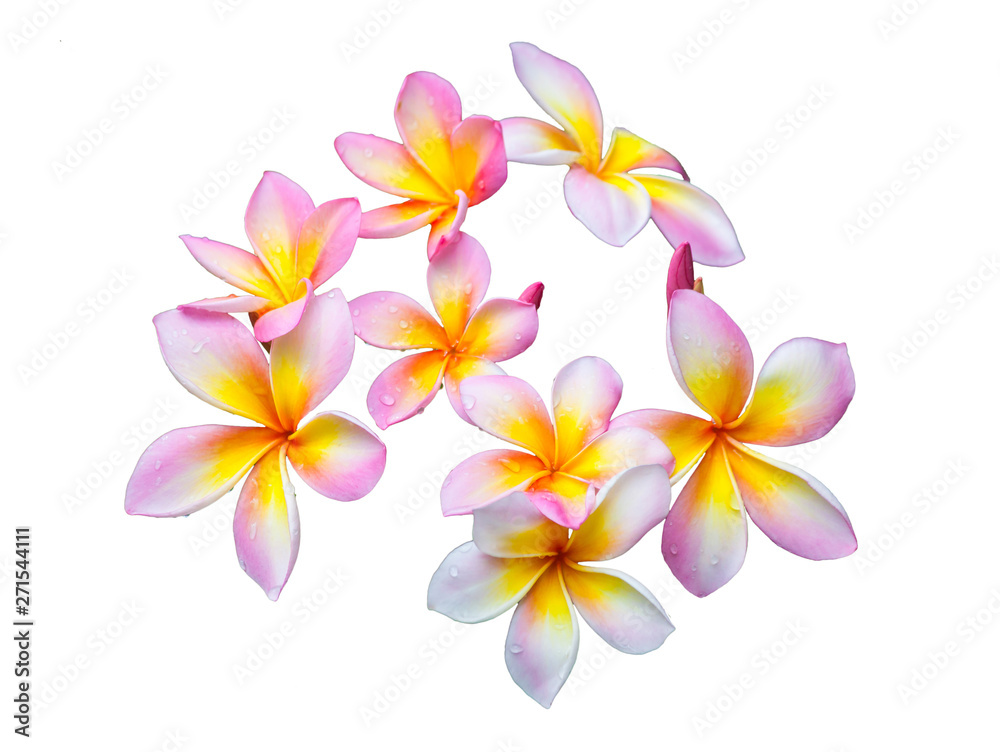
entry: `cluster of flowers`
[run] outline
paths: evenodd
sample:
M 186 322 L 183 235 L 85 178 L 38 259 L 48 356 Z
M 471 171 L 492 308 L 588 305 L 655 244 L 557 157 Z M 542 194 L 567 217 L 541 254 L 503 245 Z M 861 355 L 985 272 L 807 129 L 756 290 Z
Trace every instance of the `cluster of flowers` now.
M 169 371 L 193 394 L 260 427 L 202 426 L 174 430 L 154 441 L 139 460 L 126 490 L 126 512 L 157 517 L 187 515 L 224 496 L 245 476 L 233 523 L 239 564 L 275 600 L 293 569 L 299 546 L 298 513 L 286 459 L 306 484 L 328 499 L 357 500 L 372 491 L 385 469 L 386 447 L 373 431 L 343 412 L 313 412 L 344 378 L 352 361 L 356 337 L 377 348 L 418 351 L 393 362 L 372 383 L 367 406 L 380 430 L 419 414 L 443 386 L 457 416 L 518 448 L 484 451 L 456 466 L 442 485 L 444 515 L 472 514 L 472 539 L 450 553 L 430 580 L 428 607 L 464 623 L 492 619 L 516 605 L 504 653 L 512 678 L 526 693 L 547 708 L 573 669 L 579 638 L 576 612 L 611 646 L 631 654 L 659 647 L 674 628 L 655 596 L 626 574 L 583 564 L 616 558 L 660 524 L 665 563 L 688 591 L 704 597 L 729 581 L 743 565 L 747 544 L 747 515 L 777 545 L 806 559 L 836 559 L 856 550 L 856 539 L 845 511 L 827 487 L 801 470 L 765 457 L 746 445 L 789 446 L 821 438 L 839 421 L 854 394 L 854 376 L 845 346 L 804 337 L 780 345 L 763 364 L 756 382 L 749 342 L 734 321 L 704 293 L 692 263 L 726 267 L 744 258 L 734 230 L 718 203 L 691 183 L 676 157 L 626 130 L 616 127 L 605 153 L 601 109 L 590 83 L 577 68 L 527 43 L 512 44 L 515 73 L 535 101 L 559 126 L 529 118 L 462 117 L 459 95 L 447 81 L 424 71 L 405 78 L 394 112 L 402 143 L 350 132 L 336 138 L 337 153 L 358 179 L 406 201 L 364 212 L 354 197 L 315 205 L 304 189 L 278 173 L 266 172 L 246 208 L 245 227 L 253 253 L 206 238 L 181 238 L 200 265 L 245 293 L 186 304 L 153 318 Z M 571 212 L 600 240 L 623 246 L 651 220 L 676 249 L 667 276 L 667 349 L 674 377 L 707 418 L 652 408 L 615 416 L 623 381 L 607 361 L 583 356 L 555 375 L 550 410 L 536 390 L 496 365 L 523 352 L 536 338 L 543 286 L 533 283 L 518 297 L 485 300 L 492 267 L 483 246 L 461 230 L 467 210 L 491 197 L 506 182 L 508 161 L 569 166 L 564 193 Z M 350 258 L 358 238 L 394 238 L 429 225 L 427 288 L 436 316 L 401 292 L 370 292 L 349 302 L 339 290 L 316 293 Z M 671 486 L 690 472 L 688 480 L 671 505 Z M 248 313 L 252 331 L 231 314 Z

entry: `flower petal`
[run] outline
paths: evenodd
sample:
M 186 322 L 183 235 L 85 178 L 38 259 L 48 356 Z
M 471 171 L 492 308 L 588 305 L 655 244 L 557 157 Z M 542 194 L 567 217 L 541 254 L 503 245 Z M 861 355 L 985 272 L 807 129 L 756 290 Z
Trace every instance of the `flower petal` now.
M 675 247 L 684 241 L 691 244 L 694 261 L 708 266 L 719 267 L 731 266 L 743 260 L 744 255 L 731 222 L 718 202 L 707 193 L 686 181 L 663 176 L 652 176 L 633 174 L 634 178 L 645 188 L 651 199 L 651 219 L 670 244 Z
M 270 389 L 267 358 L 249 329 L 227 314 L 193 309 L 179 310 L 175 309 L 157 315 L 154 320 L 162 355 L 169 370 L 187 390 L 204 401 L 219 408 L 276 429 L 281 426 Z
M 523 352 L 536 340 L 539 323 L 537 309 L 533 303 L 515 299 L 497 298 L 483 303 L 471 318 L 458 346 L 458 352 L 487 358 L 495 362 L 507 360 Z
M 547 473 L 544 463 L 533 455 L 514 450 L 496 449 L 478 453 L 458 464 L 446 477 L 441 488 L 441 501 L 442 511 L 445 516 L 464 514 L 493 503 L 514 492 L 523 490 L 541 475 Z
M 596 508 L 572 537 L 566 554 L 575 561 L 601 561 L 616 558 L 629 550 L 647 533 L 666 518 L 670 504 L 670 473 L 661 465 L 647 465 L 626 470 L 604 485 L 598 495 Z
M 295 182 L 277 172 L 266 171 L 258 184 L 248 204 L 245 216 L 245 230 L 252 246 L 274 280 L 288 292 L 297 285 L 295 250 L 300 230 L 307 217 L 314 212 L 315 206 L 307 192 Z
M 663 530 L 662 553 L 671 571 L 688 591 L 701 598 L 713 592 L 729 581 L 740 569 L 745 558 L 747 543 L 747 525 L 742 503 L 730 471 L 722 441 L 716 441 L 684 487 L 668 513 Z
M 236 247 L 205 238 L 199 238 L 183 234 L 180 238 L 196 261 L 212 274 L 247 293 L 274 301 L 283 301 L 283 296 L 260 259 L 253 254 Z
M 350 312 L 342 292 L 338 289 L 325 294 L 314 296 L 297 326 L 290 332 L 273 340 L 271 344 L 271 381 L 278 413 L 286 429 L 294 430 L 305 415 L 318 406 L 346 376 L 352 361 L 354 350 L 354 337 Z
M 558 449 L 557 467 L 576 455 L 595 438 L 607 430 L 612 416 L 621 399 L 623 384 L 620 376 L 607 361 L 597 357 L 585 356 L 574 360 L 562 368 L 555 377 L 552 389 L 552 401 Z
M 687 174 L 679 161 L 670 153 L 624 128 L 616 127 L 613 131 L 608 151 L 602 162 L 598 171 L 602 173 L 624 173 L 634 169 L 649 168 L 663 168 L 677 173 L 687 180 Z
M 570 136 L 564 131 L 550 124 L 532 118 L 522 117 L 510 117 L 500 121 L 502 129 L 507 161 L 538 165 L 570 165 L 582 156 L 582 152 Z
M 595 167 L 600 161 L 602 152 L 603 130 L 603 119 L 599 103 L 593 88 L 581 71 L 573 65 L 550 54 L 529 43 L 518 42 L 511 44 L 515 73 L 534 101 L 548 114 L 565 129 L 588 159 Z
M 301 478 L 312 488 L 324 496 L 341 501 L 350 501 L 362 498 L 374 488 L 383 474 L 386 462 L 386 447 L 371 430 L 349 415 L 337 412 L 323 412 L 315 416 L 292 436 L 288 445 L 288 458 Z
M 309 215 L 302 226 L 298 236 L 296 254 L 296 275 L 299 279 L 308 277 L 317 288 L 344 266 L 352 254 L 359 236 L 361 217 L 360 204 L 356 198 L 346 198 L 325 202 Z
M 505 649 L 505 658 L 508 669 L 515 683 L 529 696 L 544 707 L 548 708 L 568 677 L 576 660 L 579 646 L 579 632 L 576 614 L 570 604 L 559 566 L 550 566 L 535 583 L 516 609 L 509 628 Z M 507 561 L 526 561 L 521 558 Z
M 772 541 L 789 552 L 808 559 L 817 560 L 837 559 L 853 553 L 857 548 L 857 540 L 847 514 L 837 499 L 824 485 L 807 473 L 789 465 L 763 456 L 744 446 L 736 446 L 727 452 L 733 475 L 750 518 Z
M 267 428 L 206 425 L 173 430 L 155 440 L 140 457 L 126 488 L 125 509 L 128 514 L 158 517 L 172 517 L 186 515 L 203 508 L 229 492 L 261 456 L 283 439 L 282 435 Z
M 464 191 L 457 191 L 458 205 L 447 208 L 432 222 L 427 244 L 427 258 L 431 261 L 440 249 L 458 241 L 463 234 L 460 230 L 467 215 L 468 199 Z
M 422 348 L 447 349 L 448 345 L 443 328 L 421 305 L 411 298 L 400 293 L 386 292 L 372 292 L 354 299 L 350 304 L 355 334 L 366 343 L 384 349 L 400 350 Z
M 354 175 L 369 185 L 392 195 L 441 203 L 451 203 L 450 193 L 442 188 L 414 158 L 404 145 L 375 136 L 356 133 L 343 133 L 335 139 L 335 147 L 342 161 Z
M 578 529 L 596 506 L 596 488 L 591 484 L 560 472 L 556 472 L 539 478 L 524 491 L 538 510 L 547 517 L 562 526 L 573 529 Z
M 456 186 L 467 194 L 470 207 L 481 203 L 495 194 L 507 180 L 507 161 L 502 132 L 500 123 L 487 116 L 469 116 L 460 123 L 451 135 L 456 177 Z
M 285 465 L 285 446 L 281 445 L 271 450 L 255 465 L 242 489 L 235 511 L 233 525 L 237 556 L 241 567 L 265 592 L 270 600 L 276 601 L 294 566 L 299 548 L 300 528 L 294 490 L 289 479 Z
M 404 80 L 395 104 L 395 120 L 400 137 L 409 151 L 443 189 L 452 190 L 457 186 L 449 136 L 462 120 L 462 104 L 459 95 L 452 84 L 435 74 L 421 71 L 410 74 Z
M 843 416 L 854 395 L 855 379 L 846 345 L 809 338 L 796 338 L 779 345 L 763 364 L 750 403 L 745 412 L 727 433 L 741 442 L 774 446 L 790 446 L 816 440 L 827 434 Z
M 554 456 L 554 431 L 545 405 L 538 393 L 528 383 L 513 377 L 499 376 L 473 376 L 464 380 L 459 389 L 464 409 L 474 424 L 488 433 L 509 442 L 527 449 L 544 460 L 550 461 Z
M 253 295 L 229 295 L 220 297 L 208 298 L 178 306 L 178 310 L 193 309 L 226 313 L 242 313 L 259 311 L 271 304 L 269 300 Z
M 477 548 L 488 555 L 504 558 L 531 557 L 553 555 L 562 551 L 568 539 L 568 532 L 566 528 L 555 523 L 540 513 L 525 493 L 516 492 L 474 511 L 473 536 Z
M 384 430 L 389 426 L 407 419 L 424 409 L 432 400 L 441 386 L 447 356 L 437 350 L 431 350 L 406 356 L 392 363 L 376 377 L 367 395 L 367 407 L 378 427 Z
M 314 289 L 311 281 L 307 277 L 298 284 L 291 302 L 264 313 L 254 323 L 254 333 L 259 342 L 269 342 L 292 331 L 300 322 L 309 303 L 313 298 Z
M 401 237 L 433 222 L 448 208 L 444 204 L 415 200 L 411 200 L 396 204 L 390 205 L 363 212 L 358 237 L 376 239 Z
M 649 431 L 667 445 L 675 461 L 672 477 L 675 482 L 685 475 L 702 457 L 715 438 L 715 433 L 710 422 L 701 418 L 681 413 L 657 409 L 644 409 L 623 414 L 612 421 L 611 427 L 634 426 Z
M 484 375 L 506 375 L 502 368 L 486 358 L 463 355 L 454 355 L 449 359 L 444 376 L 444 385 L 450 401 L 458 416 L 467 422 L 472 423 L 463 406 L 459 389 L 462 382 L 466 377 Z
M 608 244 L 619 247 L 623 246 L 644 228 L 650 217 L 651 204 L 649 194 L 635 179 L 626 175 L 594 175 L 581 166 L 572 166 L 567 174 L 564 183 L 564 193 L 570 211 L 597 237 Z
M 627 654 L 643 654 L 659 648 L 675 628 L 655 596 L 637 581 L 622 572 L 570 565 L 562 569 L 565 584 L 572 601 L 584 619 L 598 635 L 614 648 Z
M 678 290 L 672 297 L 668 311 L 667 344 L 669 360 L 678 382 L 688 395 L 720 424 L 728 423 L 738 417 L 749 396 L 753 377 L 753 359 L 748 341 L 738 326 L 721 307 L 705 295 L 691 290 Z
M 552 561 L 544 558 L 495 558 L 482 553 L 470 541 L 453 550 L 444 560 L 431 578 L 428 590 L 428 608 L 463 623 L 476 623 L 495 618 L 521 600 Z
M 668 268 L 666 294 L 668 304 L 674 292 L 679 289 L 695 289 L 695 279 L 692 254 L 690 244 L 685 241 L 677 247 L 672 257 Z
M 432 303 L 443 325 L 450 343 L 458 342 L 463 333 L 474 310 L 484 298 L 491 277 L 491 266 L 487 255 L 481 244 L 473 237 L 461 232 L 455 242 L 441 248 L 430 261 L 427 272 L 427 285 Z
M 664 442 L 648 431 L 638 427 L 619 426 L 597 437 L 572 459 L 561 466 L 562 472 L 595 484 L 599 487 L 624 470 L 643 465 L 662 465 L 668 472 L 674 468 L 674 459 Z

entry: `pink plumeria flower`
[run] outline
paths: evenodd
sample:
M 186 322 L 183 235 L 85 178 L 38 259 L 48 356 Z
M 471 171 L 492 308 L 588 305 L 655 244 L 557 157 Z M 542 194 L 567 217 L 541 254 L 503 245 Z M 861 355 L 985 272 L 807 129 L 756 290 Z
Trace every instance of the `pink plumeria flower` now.
M 454 242 L 443 246 L 429 262 L 427 277 L 428 292 L 441 324 L 420 304 L 406 295 L 392 292 L 374 292 L 363 295 L 351 302 L 355 334 L 365 342 L 380 348 L 395 350 L 422 349 L 419 353 L 408 355 L 390 365 L 373 382 L 367 397 L 368 409 L 376 423 L 382 429 L 407 419 L 421 411 L 431 402 L 443 383 L 452 405 L 459 416 L 469 421 L 458 392 L 459 384 L 468 376 L 505 373 L 496 363 L 519 355 L 534 342 L 538 329 L 537 305 L 541 298 L 541 282 L 528 287 L 521 299 L 495 298 L 482 303 L 490 281 L 491 269 L 487 254 L 478 241 L 463 232 Z
M 237 556 L 242 567 L 273 601 L 277 599 L 293 568 L 299 548 L 299 518 L 286 458 L 306 484 L 325 497 L 346 501 L 362 498 L 374 488 L 385 468 L 386 448 L 373 432 L 352 417 L 338 412 L 322 412 L 304 419 L 345 377 L 353 357 L 354 339 L 347 302 L 339 289 L 317 297 L 306 309 L 296 329 L 272 341 L 270 364 L 249 329 L 227 314 L 193 309 L 167 311 L 154 318 L 163 357 L 170 371 L 188 391 L 212 405 L 258 423 L 260 427 L 208 425 L 174 430 L 158 438 L 141 456 L 126 489 L 125 509 L 129 514 L 162 517 L 187 516 L 224 496 L 249 472 L 237 503 L 234 522 Z
M 501 126 L 491 118 L 477 115 L 463 119 L 461 99 L 452 84 L 433 73 L 417 72 L 406 77 L 397 98 L 394 113 L 402 144 L 372 135 L 345 132 L 335 140 L 335 147 L 343 162 L 352 173 L 372 187 L 409 200 L 365 212 L 361 224 L 361 238 L 390 238 L 405 235 L 429 224 L 431 228 L 427 246 L 428 257 L 432 257 L 442 242 L 447 243 L 456 236 L 464 220 L 467 209 L 489 199 L 508 178 Z
M 577 611 L 598 635 L 614 648 L 625 653 L 642 654 L 658 648 L 675 628 L 659 602 L 644 586 L 621 572 L 582 565 L 581 561 L 605 561 L 622 555 L 666 517 L 670 496 L 669 472 L 658 464 L 629 469 L 607 483 L 598 496 L 596 511 L 573 533 L 540 514 L 524 493 L 516 493 L 474 512 L 473 539 L 447 556 L 431 579 L 428 594 L 428 607 L 462 623 L 476 623 L 492 619 L 517 604 L 506 639 L 505 661 L 512 678 L 533 700 L 548 708 L 570 674 L 577 656 L 579 641 Z
M 248 312 L 255 319 L 254 331 L 258 341 L 267 342 L 289 332 L 297 325 L 317 288 L 340 270 L 351 256 L 358 237 L 361 213 L 359 201 L 353 198 L 331 200 L 316 207 L 307 192 L 296 183 L 277 172 L 265 172 L 250 200 L 245 214 L 245 229 L 254 254 L 217 241 L 185 235 L 180 237 L 195 259 L 211 273 L 243 291 L 248 295 L 205 299 L 183 307 L 229 313 Z
M 609 423 L 622 395 L 622 379 L 606 361 L 595 357 L 582 357 L 566 365 L 555 377 L 552 390 L 553 417 L 549 415 L 541 396 L 527 383 L 511 376 L 478 376 L 466 378 L 459 387 L 461 402 L 471 422 L 482 430 L 529 451 L 499 449 L 479 453 L 457 465 L 443 482 L 441 493 L 442 510 L 445 515 L 467 514 L 515 492 L 524 492 L 541 513 L 558 524 L 577 530 L 595 507 L 597 491 L 617 473 L 637 465 L 658 464 L 673 468 L 673 459 L 663 442 L 647 430 L 628 426 L 609 431 Z
M 696 261 L 711 266 L 730 266 L 745 258 L 731 223 L 716 200 L 688 182 L 687 174 L 675 156 L 623 128 L 615 128 L 606 155 L 603 151 L 603 115 L 593 87 L 578 68 L 525 42 L 511 44 L 516 75 L 534 100 L 561 128 L 532 118 L 517 117 L 501 120 L 507 157 L 510 161 L 541 165 L 570 165 L 564 184 L 565 199 L 572 213 L 597 237 L 613 246 L 623 246 L 644 228 L 650 218 L 672 246 L 689 241 Z M 646 168 L 667 170 L 679 176 L 631 172 Z
M 684 391 L 709 415 L 708 419 L 670 411 L 651 409 L 624 414 L 614 420 L 611 428 L 642 427 L 663 439 L 676 459 L 675 479 L 696 467 L 668 514 L 662 540 L 663 557 L 683 586 L 699 597 L 710 594 L 730 580 L 743 565 L 747 546 L 747 514 L 771 540 L 792 553 L 817 561 L 847 556 L 858 548 L 856 538 L 845 510 L 829 490 L 805 471 L 765 457 L 746 445 L 791 446 L 821 438 L 841 419 L 855 392 L 855 381 L 846 346 L 810 338 L 795 338 L 777 347 L 764 363 L 751 398 L 754 364 L 748 341 L 734 321 L 710 298 L 691 290 L 677 290 L 669 304 L 667 348 L 673 372 Z

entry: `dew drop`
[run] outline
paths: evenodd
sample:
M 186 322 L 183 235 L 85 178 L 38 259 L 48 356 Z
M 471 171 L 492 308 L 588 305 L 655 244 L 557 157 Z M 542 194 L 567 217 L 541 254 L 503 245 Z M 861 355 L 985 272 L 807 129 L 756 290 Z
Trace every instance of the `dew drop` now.
M 520 654 L 523 650 L 522 646 L 515 644 L 511 644 L 509 648 L 510 652 L 514 654 Z
M 505 402 L 510 402 L 514 399 L 512 394 L 508 392 L 503 394 L 502 399 Z
M 485 181 L 480 179 L 477 183 L 477 187 L 480 191 L 484 190 L 485 186 Z
M 512 337 L 516 340 L 520 340 L 522 339 L 522 335 L 519 333 L 515 333 Z
M 364 156 L 367 158 L 372 158 L 373 156 L 373 150 L 367 147 L 364 151 Z
M 383 394 L 379 399 L 382 404 L 387 406 L 391 406 L 395 404 L 395 399 L 391 395 L 387 394 Z
M 367 176 L 367 172 L 364 170 L 356 170 L 355 174 L 360 178 L 363 179 Z
M 405 329 L 409 327 L 410 323 L 408 321 L 401 319 L 399 322 L 399 326 L 401 329 Z
M 354 309 L 352 312 L 355 317 L 359 316 L 360 314 L 360 310 L 358 309 Z
M 471 294 L 471 293 L 473 289 L 473 284 L 469 283 L 465 285 L 464 290 L 465 294 Z
M 162 477 L 157 477 L 155 480 L 155 486 L 160 486 L 162 483 Z
M 719 562 L 719 557 L 714 555 L 710 558 L 710 563 L 713 565 L 717 565 Z
M 678 551 L 678 548 L 676 544 L 671 544 L 669 548 L 670 553 L 673 555 L 677 555 Z
M 257 531 L 257 527 L 256 523 L 251 523 L 249 530 L 249 539 L 253 541 L 256 537 Z
M 471 395 L 461 395 L 461 401 L 462 407 L 466 410 L 472 409 L 475 405 L 476 399 Z
M 394 305 L 390 305 L 387 309 L 389 313 L 395 313 L 399 311 L 398 307 Z
M 154 464 L 154 468 L 155 470 L 159 470 L 160 469 L 162 465 L 162 461 L 160 460 L 156 460 Z
M 693 572 L 697 571 L 697 567 L 696 565 L 692 565 L 691 567 L 691 571 Z
M 206 337 L 195 344 L 192 348 L 192 354 L 198 354 L 210 340 L 210 339 Z
M 449 569 L 449 575 L 454 578 L 458 577 L 459 573 L 459 571 L 458 567 L 453 565 Z

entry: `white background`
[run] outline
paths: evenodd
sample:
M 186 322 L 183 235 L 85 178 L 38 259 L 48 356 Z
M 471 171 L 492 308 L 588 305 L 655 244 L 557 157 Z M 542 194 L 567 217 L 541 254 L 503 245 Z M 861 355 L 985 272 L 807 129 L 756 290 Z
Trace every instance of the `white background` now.
M 39 700 L 29 747 L 46 750 L 397 749 L 413 746 L 484 751 L 612 748 L 842 750 L 959 748 L 992 744 L 1000 643 L 996 404 L 996 162 L 1000 155 L 996 33 L 1000 8 L 991 2 L 714 2 L 377 0 L 369 3 L 70 2 L 7 0 L 2 15 L 0 242 L 4 273 L 3 614 L 12 614 L 13 526 L 33 528 L 34 692 Z M 837 430 L 817 444 L 782 453 L 830 486 L 850 513 L 861 549 L 848 560 L 816 564 L 786 554 L 753 528 L 745 567 L 730 584 L 702 601 L 681 590 L 661 560 L 657 530 L 616 564 L 659 594 L 678 628 L 661 649 L 642 658 L 615 654 L 584 626 L 577 669 L 549 712 L 511 683 L 502 660 L 508 617 L 465 628 L 425 609 L 427 580 L 445 554 L 471 536 L 469 518 L 441 519 L 436 492 L 445 469 L 495 442 L 456 419 L 442 394 L 423 415 L 386 432 L 389 466 L 374 494 L 350 505 L 325 500 L 297 481 L 303 532 L 299 561 L 279 603 L 271 603 L 237 565 L 229 529 L 235 494 L 185 520 L 130 519 L 123 511 L 124 487 L 142 447 L 171 427 L 235 420 L 185 393 L 161 362 L 150 318 L 179 303 L 231 291 L 196 265 L 176 236 L 186 232 L 246 247 L 241 221 L 247 200 L 265 168 L 291 176 L 318 201 L 357 194 L 367 209 L 390 200 L 352 177 L 337 159 L 332 139 L 347 129 L 394 137 L 392 106 L 405 73 L 432 69 L 455 83 L 470 114 L 542 116 L 513 75 L 507 42 L 529 40 L 583 68 L 598 92 L 608 125 L 624 125 L 678 155 L 696 183 L 721 199 L 737 229 L 748 259 L 734 269 L 702 269 L 707 291 L 747 328 L 758 364 L 780 342 L 801 334 L 849 343 L 858 394 Z M 546 283 L 538 342 L 506 368 L 545 392 L 558 367 L 578 354 L 605 356 L 625 378 L 624 408 L 691 408 L 669 372 L 664 343 L 666 245 L 652 224 L 623 250 L 604 246 L 569 215 L 558 191 L 563 169 L 513 165 L 502 192 L 471 212 L 465 229 L 483 242 L 494 264 L 490 296 L 515 296 L 536 278 Z M 426 303 L 424 232 L 394 241 L 363 241 L 334 281 L 350 298 L 375 289 L 401 290 Z M 351 375 L 324 405 L 366 419 L 363 394 L 387 356 L 360 343 Z M 51 339 L 69 341 L 32 376 L 24 370 Z M 4 698 L 14 691 L 10 637 L 3 652 Z M 111 126 L 93 149 L 86 139 L 104 118 Z M 5 706 L 2 734 L 10 740 L 13 707 Z M 284 627 L 289 634 L 275 651 L 266 640 Z M 188 211 L 199 191 L 210 199 Z

